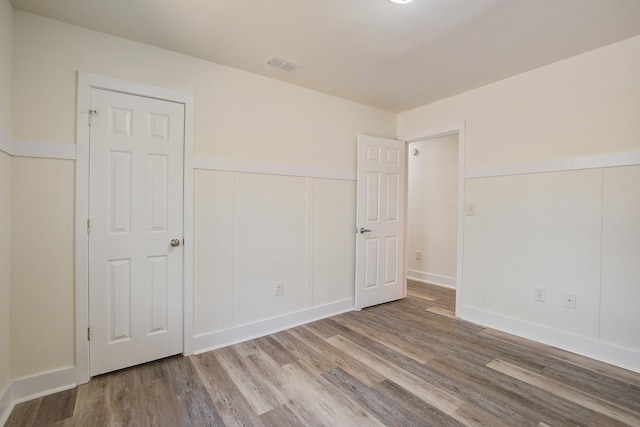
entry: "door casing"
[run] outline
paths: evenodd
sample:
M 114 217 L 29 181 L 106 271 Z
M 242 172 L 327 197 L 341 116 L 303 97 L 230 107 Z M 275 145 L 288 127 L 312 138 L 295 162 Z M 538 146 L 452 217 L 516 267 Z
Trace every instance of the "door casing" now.
M 88 269 L 89 261 L 87 223 L 89 216 L 89 147 L 90 129 L 88 125 L 90 106 L 91 89 L 95 88 L 169 101 L 183 104 L 185 113 L 183 183 L 184 187 L 183 208 L 183 223 L 185 244 L 183 248 L 183 354 L 188 355 L 193 353 L 192 345 L 193 327 L 193 221 L 192 217 L 193 195 L 193 156 L 194 134 L 194 94 L 80 71 L 78 75 L 76 147 L 76 217 L 75 298 L 76 345 L 75 352 L 76 384 L 89 382 L 89 342 L 87 338 L 89 322 L 89 292 Z
M 457 224 L 458 229 L 457 244 L 456 289 L 456 315 L 460 315 L 459 311 L 462 306 L 463 285 L 463 264 L 464 220 L 465 186 L 465 153 L 466 125 L 465 121 L 463 121 L 436 128 L 426 128 L 413 133 L 402 138 L 396 138 L 405 142 L 405 144 L 422 141 L 452 134 L 458 134 L 458 201 Z M 408 263 L 407 255 L 408 249 L 408 156 L 405 156 L 405 160 L 404 213 L 404 236 L 403 259 L 403 281 L 405 284 L 403 297 L 406 297 L 406 287 Z M 357 286 L 355 280 L 353 285 Z

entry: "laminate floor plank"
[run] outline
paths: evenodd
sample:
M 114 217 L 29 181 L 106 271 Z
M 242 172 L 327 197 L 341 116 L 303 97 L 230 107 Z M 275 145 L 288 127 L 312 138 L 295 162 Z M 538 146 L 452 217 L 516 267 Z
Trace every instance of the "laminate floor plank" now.
M 278 407 L 280 403 L 274 394 L 275 390 L 271 388 L 262 381 L 262 375 L 257 373 L 246 364 L 233 347 L 227 347 L 215 351 L 216 357 L 236 386 L 240 391 L 251 406 L 256 414 L 260 415 L 273 409 Z
M 173 387 L 168 377 L 160 377 L 150 382 L 145 382 L 142 386 L 144 399 L 140 399 L 140 407 L 142 415 L 137 419 L 142 420 L 149 420 L 149 425 L 161 427 L 162 426 L 186 426 L 185 417 L 182 416 L 180 401 L 181 395 L 177 395 L 173 392 Z
M 536 389 L 512 377 L 500 375 L 489 368 L 471 363 L 458 361 L 453 369 L 449 360 L 434 359 L 430 364 L 429 368 L 439 371 L 444 375 L 454 378 L 460 386 L 460 393 L 466 396 L 465 400 L 469 405 L 466 410 L 476 414 L 480 410 L 494 418 L 501 420 L 509 425 L 536 425 L 541 421 L 551 422 L 552 425 L 587 425 L 592 412 L 587 409 L 574 404 L 547 393 L 535 394 Z M 474 405 L 479 408 L 473 409 Z
M 640 374 L 455 318 L 455 289 L 408 281 L 408 298 L 321 320 L 235 345 L 190 357 L 177 356 L 99 376 L 75 389 L 17 404 L 7 422 L 6 427 L 167 426 L 441 426 L 541 427 L 580 426 L 605 427 L 640 426 Z
M 431 347 L 430 351 L 434 352 L 440 356 L 447 352 L 452 357 L 476 360 L 480 363 L 485 364 L 497 357 L 508 359 L 520 364 L 526 364 L 527 369 L 535 369 L 541 372 L 544 366 L 538 358 L 531 355 L 531 351 L 526 351 L 512 346 L 504 345 L 500 342 L 489 345 L 478 337 L 478 329 L 451 328 L 455 323 L 447 325 L 441 325 L 442 321 L 435 321 L 431 318 L 422 320 L 418 319 L 405 327 L 412 337 L 418 337 L 426 345 Z M 385 316 L 380 322 L 388 322 Z M 423 330 L 417 325 L 425 324 Z M 413 314 L 408 316 L 413 318 Z
M 376 417 L 358 405 L 322 376 L 318 374 L 302 360 L 283 366 L 286 377 L 286 382 L 292 401 L 296 402 L 314 416 L 314 420 L 306 420 L 312 425 L 341 426 L 384 426 Z
M 350 319 L 355 323 L 364 323 L 365 321 L 375 329 L 396 331 L 401 330 L 403 334 L 397 334 L 404 342 L 409 342 L 428 360 L 436 356 L 441 357 L 448 352 L 451 358 L 460 358 L 469 357 L 476 361 L 483 357 L 482 362 L 487 363 L 496 356 L 491 353 L 492 349 L 480 348 L 472 348 L 473 342 L 465 338 L 469 336 L 475 336 L 472 332 L 456 330 L 448 326 L 441 328 L 429 323 L 422 322 L 418 319 L 414 319 L 410 314 L 404 314 L 412 321 L 408 322 L 405 317 L 404 322 L 401 317 L 395 318 L 372 311 L 356 318 Z M 353 327 L 344 327 L 348 330 Z M 339 318 L 334 320 L 338 322 Z
M 274 339 L 296 357 L 296 361 L 302 360 L 306 361 L 308 366 L 314 369 L 318 375 L 326 371 L 335 367 L 335 362 L 325 357 L 323 353 L 309 346 L 293 334 L 293 330 L 286 330 L 273 335 Z
M 425 402 L 412 393 L 390 380 L 385 380 L 375 386 L 375 389 L 379 391 L 396 405 L 412 413 L 422 421 L 421 425 L 448 427 L 458 427 L 470 424 L 458 420 L 463 418 L 457 414 L 458 409 L 453 417 L 446 414 L 436 407 Z
M 257 338 L 256 342 L 260 350 L 265 353 L 280 365 L 285 365 L 294 361 L 298 359 L 272 337 L 267 335 L 266 337 Z
M 373 326 L 370 326 L 363 322 L 358 322 L 348 318 L 338 318 L 333 319 L 338 323 L 349 328 L 358 333 L 365 336 L 375 336 L 380 343 L 421 363 L 423 363 L 431 359 L 434 356 L 425 352 L 423 347 L 419 345 L 419 343 L 410 341 L 396 334 L 387 332 Z
M 169 377 L 170 383 L 177 397 L 179 405 L 179 417 L 182 425 L 201 425 L 220 426 L 225 424 L 202 378 L 199 374 L 194 362 L 194 358 L 175 357 L 167 360 L 166 367 Z
M 314 331 L 317 335 L 323 338 L 329 338 L 337 333 L 331 327 L 326 324 L 325 319 L 320 320 L 304 325 Z
M 610 377 L 635 386 L 640 388 L 640 374 L 612 365 L 605 363 L 574 353 L 563 350 L 544 344 L 533 341 L 511 334 L 493 329 L 487 328 L 479 335 L 491 337 L 498 340 L 501 340 L 512 346 L 518 346 L 522 348 L 559 361 L 565 362 L 570 366 L 575 366 L 592 372 L 597 376 Z
M 30 427 L 34 425 L 43 398 L 38 398 L 16 405 L 6 422 L 4 427 Z
M 265 413 L 260 416 L 261 421 L 266 425 L 270 426 L 289 427 L 304 427 L 306 424 L 301 420 L 286 406 L 279 407 Z
M 407 410 L 403 407 L 397 405 L 380 391 L 368 386 L 339 368 L 335 368 L 321 375 L 335 386 L 346 396 L 368 411 L 385 425 L 418 426 L 424 424 L 424 420 L 422 420 L 412 412 Z
M 328 339 L 333 345 L 364 361 L 372 369 L 387 378 L 392 380 L 424 401 L 439 408 L 448 415 L 452 415 L 462 402 L 460 399 L 443 391 L 437 386 L 417 376 L 413 373 L 403 369 L 392 363 L 385 357 L 370 351 L 340 336 L 335 336 Z
M 73 416 L 77 392 L 76 388 L 64 391 L 43 397 L 40 405 L 38 409 L 38 415 L 33 423 L 36 425 L 43 425 L 52 424 L 64 420 Z
M 487 364 L 490 368 L 546 391 L 556 396 L 570 401 L 623 423 L 640 426 L 640 413 L 636 412 L 612 402 L 605 401 L 587 394 L 573 387 L 571 387 L 559 382 L 525 370 L 500 360 L 495 360 Z
M 311 329 L 304 326 L 295 329 L 291 331 L 292 335 L 296 337 L 307 345 L 315 350 L 331 361 L 332 367 L 337 367 L 344 370 L 366 384 L 371 385 L 375 384 L 383 380 L 384 378 L 371 369 L 361 361 L 344 352 L 332 345 L 321 337 L 315 335 Z
M 488 411 L 479 405 L 468 402 L 466 402 L 458 408 L 455 413 L 457 417 L 465 420 L 467 426 L 480 427 L 513 427 L 512 421 L 503 419 Z M 520 425 L 523 427 L 529 425 L 533 426 L 538 424 L 526 423 Z M 435 426 L 439 424 L 432 424 Z
M 237 426 L 262 426 L 263 424 L 253 410 L 249 403 L 233 381 L 217 358 L 214 352 L 207 352 L 191 358 L 198 375 L 215 406 L 220 418 L 220 425 Z
M 595 375 L 590 371 L 574 365 L 569 366 L 563 363 L 559 363 L 552 365 L 548 365 L 543 368 L 542 375 L 551 379 L 573 387 L 578 388 L 583 392 L 597 397 L 603 400 L 617 402 L 634 411 L 640 413 L 640 387 L 610 377 L 599 375 Z
M 77 388 L 77 393 L 73 417 L 67 420 L 62 424 L 65 426 L 83 426 L 94 425 L 107 426 L 112 425 L 111 420 L 109 400 L 110 394 L 110 383 L 116 376 L 112 374 L 95 377 L 88 383 Z
M 435 302 L 437 299 L 433 297 L 417 292 L 412 291 L 408 291 L 407 294 L 408 296 L 421 299 L 422 300 L 427 301 L 431 303 Z
M 149 421 L 144 419 L 140 404 L 143 397 L 140 382 L 138 370 L 132 369 L 125 369 L 116 372 L 114 377 L 110 384 L 108 405 L 110 418 L 113 425 L 133 425 L 137 422 L 143 425 L 149 425 Z

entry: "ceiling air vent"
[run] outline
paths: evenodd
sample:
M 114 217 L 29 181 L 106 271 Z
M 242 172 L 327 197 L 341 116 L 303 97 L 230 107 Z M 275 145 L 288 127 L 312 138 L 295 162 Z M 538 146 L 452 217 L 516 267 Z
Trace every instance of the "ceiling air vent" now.
M 295 63 L 279 57 L 274 56 L 267 60 L 267 64 L 285 71 L 290 73 L 295 71 L 302 67 L 300 65 Z

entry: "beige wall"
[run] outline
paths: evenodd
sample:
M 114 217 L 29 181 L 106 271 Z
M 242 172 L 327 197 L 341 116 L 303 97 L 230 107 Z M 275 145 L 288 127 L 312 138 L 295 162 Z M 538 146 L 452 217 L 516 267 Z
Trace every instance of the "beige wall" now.
M 640 108 L 640 55 L 640 36 L 633 38 L 525 73 L 440 101 L 411 110 L 398 115 L 398 138 L 408 140 L 420 136 L 421 131 L 466 120 L 466 148 L 465 159 L 467 168 L 536 161 L 568 157 L 637 150 L 639 146 L 640 122 L 638 115 Z
M 15 157 L 12 161 L 12 182 L 14 186 L 11 203 L 13 213 L 11 251 L 11 353 L 12 379 L 18 379 L 40 371 L 33 367 L 47 367 L 51 370 L 58 367 L 70 367 L 74 365 L 74 298 L 75 294 L 74 277 L 74 190 L 75 162 L 67 160 L 52 160 Z
M 31 14 L 15 11 L 15 55 L 14 98 L 14 139 L 64 143 L 75 143 L 76 71 L 81 70 L 194 93 L 196 97 L 195 155 L 255 160 L 349 170 L 354 170 L 355 158 L 354 130 L 390 137 L 395 136 L 395 119 L 392 114 L 249 73 L 164 50 L 49 20 Z M 38 126 L 33 126 L 33 105 L 48 113 L 38 119 Z
M 10 300 L 9 296 L 10 290 L 10 202 L 11 180 L 11 157 L 0 150 L 0 243 L 0 295 L 0 398 L 9 382 L 10 364 Z M 13 19 L 12 10 L 8 0 L 0 0 L 0 140 L 7 144 L 11 139 L 11 109 L 12 59 Z M 0 404 L 0 415 L 3 409 Z
M 76 71 L 81 70 L 195 93 L 195 152 L 197 157 L 214 157 L 352 172 L 355 168 L 356 134 L 363 133 L 387 137 L 395 136 L 395 115 L 382 111 L 234 69 L 20 12 L 15 12 L 14 61 L 14 138 L 18 140 L 75 144 Z M 195 240 L 194 331 L 201 335 L 242 324 L 350 298 L 353 286 L 353 259 L 354 183 L 349 181 L 195 170 L 194 219 Z M 17 378 L 73 365 L 74 334 L 73 301 L 74 277 L 73 227 L 74 189 L 74 161 L 22 159 L 14 163 L 14 242 L 12 246 L 13 277 L 12 336 L 12 377 Z M 285 280 L 284 296 L 273 296 L 275 281 Z M 32 223 L 40 212 L 47 212 L 37 225 Z
M 630 360 L 640 354 L 639 324 L 640 317 L 630 301 L 637 301 L 640 277 L 637 266 L 638 240 L 638 201 L 635 195 L 640 193 L 639 166 L 612 168 L 595 167 L 583 170 L 561 170 L 549 173 L 525 173 L 506 176 L 490 176 L 491 171 L 508 164 L 512 170 L 541 161 L 640 150 L 640 37 L 636 37 L 398 115 L 398 135 L 400 139 L 414 138 L 427 130 L 466 120 L 466 169 L 481 177 L 465 180 L 465 202 L 476 204 L 476 216 L 464 216 L 464 256 L 461 312 L 502 325 L 518 323 L 519 332 L 534 338 L 556 337 L 555 332 L 567 333 L 589 341 L 622 349 Z M 609 357 L 595 345 L 571 344 L 566 340 L 560 344 Z M 564 308 L 565 292 L 576 292 L 576 309 Z M 535 287 L 546 287 L 546 302 L 538 302 L 533 299 Z
M 408 149 L 408 212 L 407 237 L 409 277 L 429 279 L 418 273 L 439 276 L 449 279 L 456 279 L 458 207 L 458 133 L 452 135 L 411 143 Z M 421 260 L 417 259 L 416 254 L 421 251 Z M 411 152 L 415 149 L 419 151 L 415 155 Z M 439 283 L 446 282 L 451 285 L 450 281 L 444 280 Z

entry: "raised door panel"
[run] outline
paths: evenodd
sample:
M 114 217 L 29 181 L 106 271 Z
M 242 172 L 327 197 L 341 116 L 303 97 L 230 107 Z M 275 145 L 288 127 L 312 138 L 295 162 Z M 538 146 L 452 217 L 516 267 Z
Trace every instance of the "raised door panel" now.
M 149 159 L 151 180 L 149 182 L 149 192 L 151 199 L 149 214 L 149 232 L 164 232 L 168 231 L 168 227 L 169 207 L 168 203 L 169 197 L 169 184 L 168 180 L 169 172 L 168 168 L 169 164 L 169 157 L 165 154 L 150 154 Z
M 168 278 L 168 272 L 169 268 L 167 256 L 156 256 L 154 257 L 149 257 L 150 275 L 148 304 L 149 320 L 147 331 L 148 334 L 160 333 L 168 331 L 168 320 L 170 316 L 168 302 L 169 295 Z
M 380 256 L 379 238 L 375 237 L 373 238 L 365 238 L 365 281 L 364 285 L 365 289 L 377 288 L 379 284 L 379 278 L 380 266 L 379 262 Z
M 131 338 L 131 263 L 131 259 L 122 259 L 118 260 L 110 260 L 108 270 L 108 296 L 107 300 L 109 320 L 108 321 L 110 333 L 109 334 L 109 344 L 130 340 Z
M 132 164 L 131 159 L 131 152 L 111 151 L 110 156 L 109 171 L 108 171 L 110 186 L 108 191 L 109 195 L 109 202 L 107 207 L 109 210 L 109 229 L 112 234 L 130 233 L 131 229 L 131 179 L 132 173 L 131 168 Z

